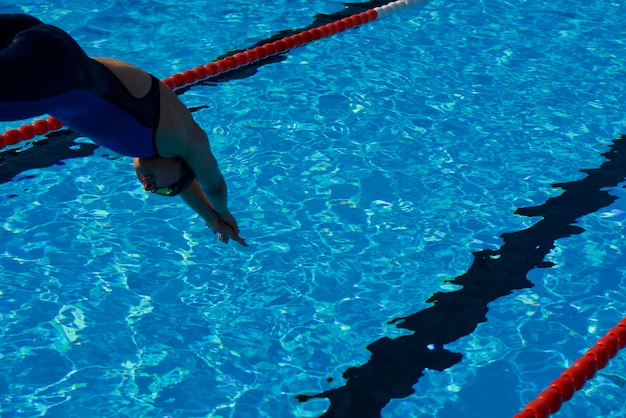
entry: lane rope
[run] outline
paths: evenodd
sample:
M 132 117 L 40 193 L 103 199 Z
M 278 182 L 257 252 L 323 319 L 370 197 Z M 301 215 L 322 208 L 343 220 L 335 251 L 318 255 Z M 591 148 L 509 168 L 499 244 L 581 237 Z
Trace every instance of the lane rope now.
M 223 58 L 165 78 L 160 81 L 175 91 L 183 87 L 188 87 L 216 76 L 221 75 L 272 56 L 285 53 L 290 50 L 312 42 L 368 23 L 415 4 L 423 2 L 425 0 L 397 0 L 378 7 L 373 8 L 338 19 L 332 22 L 299 32 L 274 41 L 269 41 L 258 46 Z M 62 129 L 64 125 L 57 119 L 52 116 L 26 124 L 14 129 L 10 129 L 0 135 L 0 151 L 7 146 L 12 146 L 45 134 Z
M 513 418 L 546 418 L 559 410 L 563 403 L 571 399 L 576 391 L 580 390 L 586 382 L 594 377 L 597 371 L 605 367 L 611 358 L 626 346 L 626 318 L 624 318 L 604 336 L 598 340 L 594 346 L 578 359 L 543 391 L 539 393 L 536 399 L 528 403 L 520 413 L 516 414 Z

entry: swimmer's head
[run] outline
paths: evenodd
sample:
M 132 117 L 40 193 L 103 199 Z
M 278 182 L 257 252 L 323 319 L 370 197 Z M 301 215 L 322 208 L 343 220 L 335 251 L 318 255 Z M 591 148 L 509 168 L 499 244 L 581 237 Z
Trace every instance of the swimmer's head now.
M 180 158 L 170 158 L 152 157 L 150 158 L 135 158 L 133 164 L 138 178 L 146 191 L 166 196 L 175 196 L 188 188 L 195 178 L 195 176 L 187 164 Z

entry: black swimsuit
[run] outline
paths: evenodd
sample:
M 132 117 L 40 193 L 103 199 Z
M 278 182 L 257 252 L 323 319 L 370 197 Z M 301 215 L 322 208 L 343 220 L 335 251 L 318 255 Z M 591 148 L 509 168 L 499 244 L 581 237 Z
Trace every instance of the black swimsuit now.
M 149 92 L 143 98 L 135 98 L 115 75 L 104 65 L 88 57 L 80 47 L 67 33 L 56 27 L 44 24 L 36 18 L 26 15 L 0 15 L 0 121 L 19 120 L 47 114 L 54 116 L 67 126 L 97 143 L 123 155 L 146 158 L 158 155 L 155 138 L 160 116 L 160 105 L 159 80 L 153 76 Z

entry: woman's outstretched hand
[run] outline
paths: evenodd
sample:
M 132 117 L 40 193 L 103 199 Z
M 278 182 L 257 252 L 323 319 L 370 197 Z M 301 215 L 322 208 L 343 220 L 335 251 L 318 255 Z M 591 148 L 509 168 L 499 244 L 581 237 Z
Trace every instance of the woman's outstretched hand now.
M 207 226 L 215 233 L 217 233 L 220 241 L 227 244 L 231 238 L 233 240 L 245 247 L 249 246 L 245 241 L 245 239 L 239 236 L 239 229 L 236 220 L 229 211 L 223 214 L 219 214 L 215 213 L 215 217 L 210 224 L 207 221 Z

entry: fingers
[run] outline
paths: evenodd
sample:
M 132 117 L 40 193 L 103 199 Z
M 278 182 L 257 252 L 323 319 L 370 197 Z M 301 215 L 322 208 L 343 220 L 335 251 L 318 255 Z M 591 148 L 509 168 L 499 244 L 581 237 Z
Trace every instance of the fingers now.
M 221 242 L 228 243 L 229 239 L 231 238 L 242 246 L 247 247 L 248 245 L 245 241 L 245 239 L 239 236 L 239 229 L 236 220 L 230 212 L 226 212 L 228 213 L 218 215 L 219 220 L 220 220 L 228 227 L 229 231 L 221 231 L 219 238 Z
M 245 239 L 238 236 L 237 237 L 233 237 L 233 241 L 234 240 L 244 247 L 248 247 L 248 245 L 245 240 Z
M 241 245 L 245 247 L 248 247 L 248 245 L 245 240 L 245 239 L 241 237 L 237 234 L 231 232 L 231 233 L 220 232 L 219 234 L 218 232 L 218 239 L 222 242 L 226 244 L 228 243 L 231 238 L 235 241 L 237 242 Z
M 219 215 L 217 217 L 218 222 L 210 226 L 207 222 L 207 224 L 213 232 L 218 234 L 218 238 L 220 242 L 227 244 L 231 239 L 237 242 L 244 247 L 248 247 L 248 245 L 245 240 L 245 239 L 239 236 L 239 229 L 235 220 L 233 216 L 229 214 L 225 216 Z
M 236 221 L 233 215 L 229 212 L 228 212 L 224 214 L 218 214 L 218 217 L 225 223 L 231 227 L 233 231 L 237 234 L 239 233 L 239 229 Z
M 226 244 L 229 242 L 229 235 L 225 233 L 219 233 L 218 236 L 219 241 L 220 241 Z
M 234 241 L 245 247 L 248 247 L 248 245 L 245 240 L 245 239 L 235 234 L 228 236 L 230 235 L 224 234 L 220 234 L 219 237 L 220 241 L 226 244 L 227 244 L 232 237 L 233 242 Z

